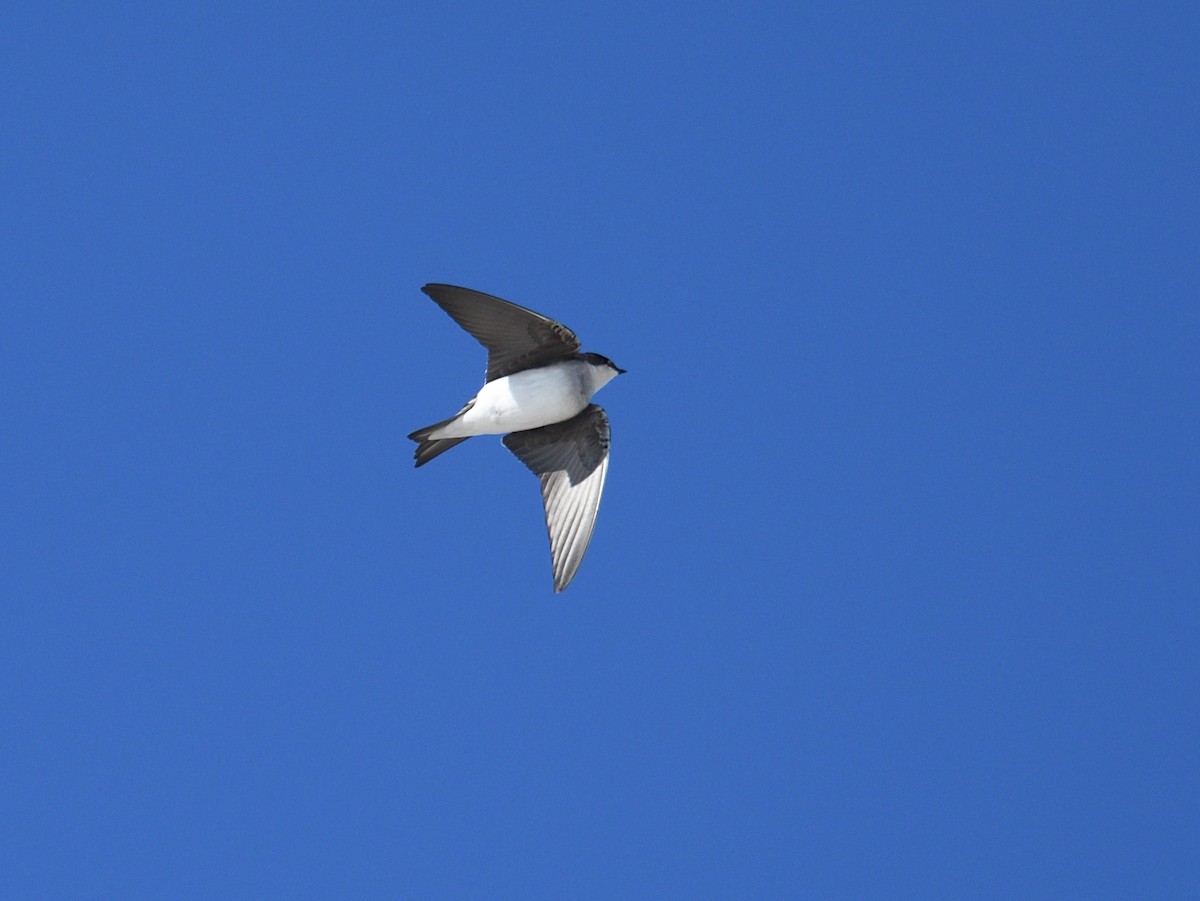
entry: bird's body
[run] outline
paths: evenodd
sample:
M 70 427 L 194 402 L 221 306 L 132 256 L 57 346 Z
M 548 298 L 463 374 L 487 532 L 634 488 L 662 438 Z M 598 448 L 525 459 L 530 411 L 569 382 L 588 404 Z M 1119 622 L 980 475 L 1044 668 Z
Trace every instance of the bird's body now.
M 480 391 L 455 418 L 428 434 L 429 438 L 465 438 L 479 435 L 502 434 L 533 429 L 561 422 L 578 414 L 587 406 L 593 394 L 617 373 L 605 376 L 604 370 L 581 360 L 568 360 L 511 374 L 486 383 Z
M 415 455 L 418 468 L 471 436 L 505 434 L 504 444 L 540 479 L 553 560 L 556 591 L 562 591 L 573 578 L 590 541 L 607 471 L 609 442 L 608 418 L 601 408 L 590 403 L 592 396 L 622 370 L 602 355 L 579 352 L 579 342 L 568 328 L 535 312 L 490 295 L 455 286 L 431 284 L 421 289 L 489 350 L 486 384 L 454 417 L 413 432 L 409 437 L 419 443 Z

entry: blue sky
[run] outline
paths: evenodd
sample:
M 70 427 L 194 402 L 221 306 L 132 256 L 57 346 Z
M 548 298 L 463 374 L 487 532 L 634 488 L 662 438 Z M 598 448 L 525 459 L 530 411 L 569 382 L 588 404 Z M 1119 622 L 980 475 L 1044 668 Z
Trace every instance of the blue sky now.
M 10 7 L 0 20 L 0 281 L 0 491 L 2 893 L 7 897 L 1171 898 L 1200 892 L 1198 454 L 1200 450 L 1200 18 L 1193 4 L 692 4 L 350 4 Z M 429 280 L 467 285 L 546 312 L 629 371 L 599 395 L 613 422 L 612 462 L 596 535 L 575 583 L 555 597 L 536 481 L 495 439 L 475 439 L 416 472 L 406 433 L 450 414 L 480 386 L 484 352 L 418 290 Z

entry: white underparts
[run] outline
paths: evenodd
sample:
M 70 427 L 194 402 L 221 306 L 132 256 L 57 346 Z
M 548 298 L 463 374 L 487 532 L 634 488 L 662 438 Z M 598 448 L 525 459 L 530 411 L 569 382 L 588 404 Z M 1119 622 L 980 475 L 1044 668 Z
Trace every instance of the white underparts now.
M 572 360 L 517 373 L 486 383 L 464 414 L 428 436 L 433 439 L 466 437 L 489 434 L 503 434 L 537 428 L 566 420 L 578 414 L 587 406 L 593 394 L 616 374 L 611 370 Z

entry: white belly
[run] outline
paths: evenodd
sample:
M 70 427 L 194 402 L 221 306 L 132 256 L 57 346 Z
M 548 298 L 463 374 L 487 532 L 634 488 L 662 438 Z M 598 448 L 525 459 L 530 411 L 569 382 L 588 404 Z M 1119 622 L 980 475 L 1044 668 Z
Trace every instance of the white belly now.
M 586 407 L 590 399 L 574 367 L 562 365 L 529 370 L 486 383 L 475 399 L 472 406 L 463 416 L 430 437 L 449 438 L 488 434 L 503 434 L 531 429 L 563 421 L 576 415 Z

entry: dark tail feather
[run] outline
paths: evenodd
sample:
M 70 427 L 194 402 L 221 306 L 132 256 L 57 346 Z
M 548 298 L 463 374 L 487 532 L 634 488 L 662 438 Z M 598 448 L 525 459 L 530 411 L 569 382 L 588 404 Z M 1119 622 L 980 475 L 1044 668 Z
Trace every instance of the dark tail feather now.
M 409 439 L 419 442 L 415 454 L 416 466 L 419 467 L 452 448 L 467 438 L 447 438 L 439 439 L 429 438 L 430 434 L 448 425 L 456 420 L 473 406 L 473 398 L 454 416 L 426 427 L 419 429 L 408 435 Z
M 419 467 L 464 441 L 467 438 L 429 439 L 416 438 L 419 443 L 415 453 L 416 467 Z

